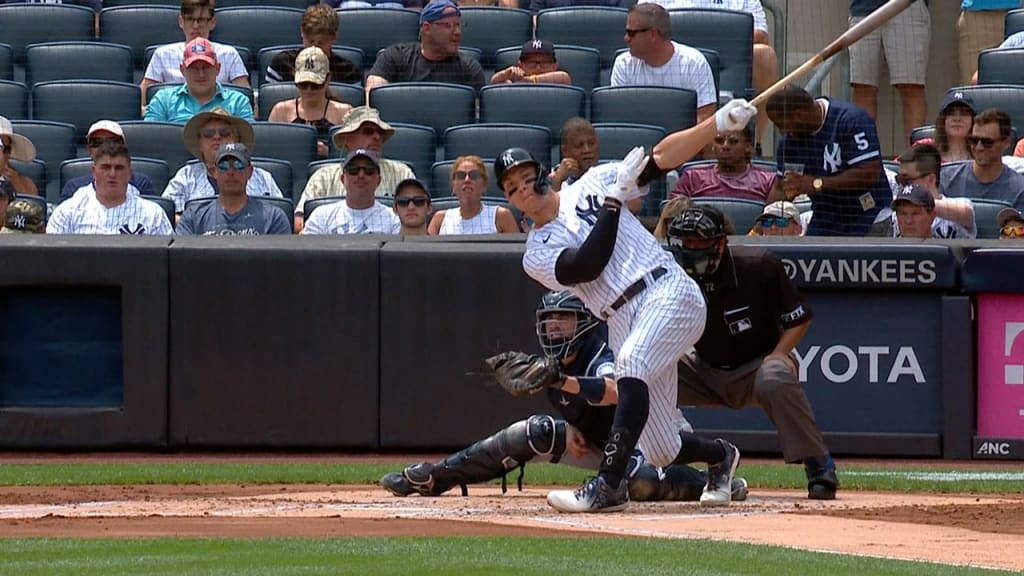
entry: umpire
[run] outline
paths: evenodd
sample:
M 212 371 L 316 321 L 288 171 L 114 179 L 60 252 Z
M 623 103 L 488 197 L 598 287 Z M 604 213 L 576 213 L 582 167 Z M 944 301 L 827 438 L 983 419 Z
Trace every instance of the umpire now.
M 679 405 L 724 406 L 736 409 L 759 404 L 778 430 L 785 461 L 789 463 L 803 462 L 808 480 L 808 498 L 824 500 L 834 499 L 839 484 L 834 463 L 815 420 L 812 409 L 797 376 L 797 365 L 792 352 L 809 327 L 812 311 L 792 284 L 779 259 L 763 248 L 727 245 L 731 224 L 720 210 L 712 207 L 691 207 L 679 214 L 670 224 L 667 235 L 669 247 L 680 264 L 700 285 L 707 302 L 708 311 L 705 331 L 693 350 L 679 362 Z

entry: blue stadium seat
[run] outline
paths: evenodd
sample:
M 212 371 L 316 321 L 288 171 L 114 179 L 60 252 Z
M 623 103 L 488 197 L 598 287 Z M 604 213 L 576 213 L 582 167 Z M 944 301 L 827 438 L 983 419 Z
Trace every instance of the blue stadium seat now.
M 133 156 L 161 159 L 167 163 L 169 172 L 172 176 L 182 167 L 193 158 L 192 154 L 185 148 L 183 140 L 183 125 L 174 123 L 145 121 L 139 120 L 119 123 L 125 135 L 125 142 Z
M 586 95 L 582 87 L 550 84 L 514 83 L 485 86 L 480 91 L 480 121 L 487 123 L 509 123 L 532 124 L 546 127 L 555 137 L 556 143 L 562 126 L 567 119 L 574 117 L 584 117 L 586 113 Z
M 432 169 L 432 173 L 431 194 L 432 198 L 442 198 L 451 195 L 451 173 L 453 169 L 454 162 L 451 160 L 435 163 Z M 499 188 L 497 184 L 494 172 L 494 163 L 493 159 L 483 158 L 488 178 L 487 187 L 484 193 L 485 197 L 504 199 L 504 194 Z
M 268 83 L 266 76 L 266 70 L 273 59 L 278 53 L 289 50 L 301 50 L 303 47 L 302 43 L 289 45 L 271 46 L 260 49 L 257 54 L 255 64 L 258 74 L 258 85 L 262 87 L 264 84 Z M 344 58 L 350 61 L 360 72 L 364 66 L 365 55 L 361 49 L 355 47 L 336 45 L 332 47 L 332 51 L 336 57 Z M 332 79 L 336 82 L 341 82 L 337 79 Z
M 354 107 L 365 105 L 365 90 L 360 86 L 351 84 L 337 83 L 331 82 L 331 93 L 334 98 L 342 102 L 350 104 Z
M 415 124 L 424 123 L 431 126 L 437 135 L 443 135 L 445 130 L 451 126 L 474 123 L 476 111 L 476 92 L 470 87 L 458 84 L 406 82 L 383 85 L 372 90 L 369 96 L 369 104 L 380 112 L 382 118 L 389 122 L 401 122 Z
M 93 10 L 83 6 L 60 4 L 11 3 L 0 5 L 0 22 L 3 26 L 0 38 L 12 48 L 15 64 L 25 63 L 27 45 L 51 41 L 58 39 L 65 41 L 90 41 L 95 39 L 95 14 Z
M 1004 19 L 1004 39 L 1018 32 L 1024 31 L 1024 9 L 1015 9 L 1008 12 Z
M 308 6 L 319 3 L 318 0 L 272 0 L 268 1 L 250 0 L 217 0 L 216 5 L 217 9 L 224 8 L 249 7 L 264 7 L 268 6 L 290 8 L 304 11 Z
M 31 162 L 26 162 L 10 159 L 8 164 L 19 174 L 32 180 L 35 185 L 40 196 L 44 196 L 47 189 L 47 173 L 46 164 L 42 160 L 36 159 Z
M 464 155 L 475 155 L 484 158 L 496 158 L 505 150 L 512 146 L 522 147 L 532 153 L 537 160 L 547 167 L 551 165 L 552 132 L 543 126 L 507 123 L 482 123 L 450 127 L 444 134 L 444 160 L 451 160 Z
M 704 9 L 677 9 L 669 11 L 673 40 L 698 48 L 707 48 L 718 52 L 720 68 L 720 90 L 729 92 L 735 97 L 749 98 L 752 93 L 753 47 L 753 17 L 750 13 L 730 10 Z
M 995 200 L 981 199 L 971 199 L 974 208 L 978 239 L 998 239 L 1000 235 L 1000 229 L 995 218 L 999 211 L 1008 207 L 1013 207 L 1009 204 Z
M 934 125 L 918 126 L 912 130 L 909 136 L 909 144 L 911 145 L 917 140 L 925 138 L 930 138 L 934 139 L 936 134 L 936 130 Z
M 596 123 L 594 127 L 598 139 L 600 150 L 600 157 L 604 159 L 620 160 L 631 150 L 636 146 L 642 145 L 651 150 L 666 134 L 665 130 L 659 126 L 625 123 Z
M 0 114 L 11 120 L 18 119 L 26 119 L 29 117 L 28 110 L 28 92 L 27 88 L 23 83 L 5 80 L 0 80 L 0 110 Z
M 292 164 L 292 179 L 293 185 L 291 191 L 282 189 L 282 193 L 287 197 L 296 198 L 300 196 L 308 177 L 306 167 L 311 162 L 317 160 L 316 129 L 306 125 L 257 121 L 252 124 L 255 134 L 255 153 L 260 156 L 282 160 Z
M 516 47 L 518 60 L 518 48 L 533 36 L 533 23 L 532 14 L 525 10 L 496 7 L 472 7 L 461 8 L 462 36 L 460 45 L 479 49 L 482 53 L 480 61 L 483 67 L 488 69 L 495 68 L 495 53 L 506 47 Z
M 157 195 L 140 195 L 140 198 L 154 202 L 162 208 L 172 227 L 176 226 L 175 213 L 175 205 L 173 200 Z
M 329 196 L 327 197 L 323 197 L 307 200 L 303 207 L 303 211 L 304 219 L 307 221 L 315 210 L 320 207 L 344 200 L 345 196 Z
M 57 179 L 60 173 L 55 168 L 61 165 L 65 160 L 73 158 L 77 155 L 77 129 L 73 124 L 57 122 L 19 120 L 13 120 L 12 124 L 15 133 L 27 137 L 34 145 L 36 149 L 36 158 L 45 162 L 49 169 L 47 174 L 48 180 L 46 188 L 38 190 L 41 195 L 45 195 L 49 198 L 55 198 L 59 190 L 57 186 Z
M 105 81 L 55 81 L 38 83 L 32 88 L 33 110 L 33 119 L 50 120 L 71 123 L 77 127 L 79 137 L 84 138 L 90 125 L 97 120 L 104 119 L 119 121 L 124 120 L 134 120 L 139 118 L 141 103 L 138 86 L 130 83 Z
M 383 154 L 385 158 L 402 161 L 410 164 L 414 173 L 419 178 L 429 182 L 430 170 L 436 158 L 436 148 L 437 136 L 433 128 L 424 125 L 388 122 L 395 130 L 394 134 L 383 146 Z
M 726 102 L 730 99 L 727 94 L 722 94 L 720 86 L 720 59 L 717 51 L 712 49 L 702 48 L 696 48 L 701 52 L 711 69 L 716 93 L 719 94 L 719 101 L 725 100 Z M 624 53 L 628 52 L 628 48 L 617 51 L 616 57 Z
M 147 63 L 146 50 L 148 46 L 184 41 L 183 33 L 178 25 L 179 9 L 180 2 L 165 6 L 152 2 L 147 3 L 131 2 L 132 5 L 105 7 L 100 14 L 100 39 L 105 42 L 130 46 L 133 53 L 135 69 L 144 69 Z M 111 2 L 105 2 L 105 6 L 111 6 Z
M 132 172 L 144 174 L 150 178 L 154 191 L 158 194 L 162 193 L 170 179 L 171 175 L 168 165 L 165 161 L 154 158 L 131 156 Z M 59 165 L 59 188 L 63 189 L 64 185 L 73 178 L 91 175 L 93 161 L 90 157 L 68 159 Z
M 989 108 L 997 108 L 1006 112 L 1011 116 L 1013 126 L 1018 127 L 1024 126 L 1024 86 L 1008 84 L 988 84 L 986 85 L 964 86 L 950 88 L 947 93 L 961 92 L 973 99 L 974 107 L 979 113 Z
M 572 80 L 573 85 L 581 88 L 587 93 L 600 84 L 601 66 L 601 55 L 597 49 L 583 46 L 561 45 L 555 45 L 555 52 L 558 65 L 558 69 L 568 72 Z M 521 50 L 521 46 L 510 46 L 496 51 L 494 62 L 494 70 L 500 70 L 518 63 Z
M 745 235 L 751 228 L 764 209 L 763 203 L 750 200 L 726 198 L 705 198 L 699 197 L 692 199 L 696 206 L 713 206 L 720 209 L 732 220 L 737 235 Z
M 368 56 L 375 55 L 383 48 L 392 44 L 417 41 L 419 34 L 419 13 L 411 10 L 366 8 L 362 9 L 339 10 L 339 41 L 345 45 L 360 48 Z M 372 67 L 373 62 L 366 61 L 365 65 L 367 69 Z
M 693 90 L 667 87 L 639 86 L 626 86 L 612 87 L 596 88 L 591 95 L 591 120 L 595 123 L 620 122 L 655 125 L 663 128 L 669 133 L 696 125 L 697 96 Z
M 101 42 L 74 41 L 76 42 L 55 42 L 30 45 L 27 49 L 26 84 L 32 87 L 35 83 L 56 80 L 104 80 L 133 83 L 133 57 L 131 47 Z
M 291 164 L 283 160 L 272 158 L 255 156 L 251 159 L 254 166 L 265 170 L 271 174 L 279 188 L 285 196 L 287 201 L 291 204 L 289 193 L 293 188 L 292 177 L 292 169 Z
M 103 4 L 104 8 L 113 7 L 134 6 L 140 4 L 140 0 L 103 0 Z M 173 7 L 177 10 L 180 5 L 180 1 L 176 0 L 148 0 L 145 4 L 160 6 L 169 6 Z
M 14 67 L 13 69 L 14 59 L 13 50 L 10 45 L 0 43 L 0 80 L 14 80 Z
M 999 84 L 1024 84 L 1024 47 L 1014 49 L 996 49 L 984 50 L 978 55 L 978 85 Z
M 252 54 L 258 54 L 259 50 L 266 46 L 293 44 L 301 42 L 300 31 L 304 11 L 299 9 L 262 5 L 256 6 L 225 8 L 218 6 L 215 12 L 217 23 L 211 34 L 212 41 L 244 47 Z
M 576 6 L 578 7 L 556 8 L 541 10 L 536 16 L 536 38 L 549 40 L 556 44 L 562 44 L 592 47 L 598 50 L 601 55 L 602 68 L 611 68 L 616 51 L 624 47 L 624 36 L 628 11 L 624 8 L 593 6 Z

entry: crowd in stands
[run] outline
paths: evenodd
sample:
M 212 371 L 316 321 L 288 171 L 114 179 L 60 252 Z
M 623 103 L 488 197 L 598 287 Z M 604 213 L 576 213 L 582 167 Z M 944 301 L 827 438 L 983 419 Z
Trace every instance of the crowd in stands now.
M 726 98 L 752 95 L 777 80 L 776 53 L 771 45 L 765 11 L 759 0 L 624 0 L 324 1 L 293 12 L 298 28 L 293 46 L 278 46 L 257 60 L 248 48 L 219 38 L 216 0 L 181 0 L 176 18 L 181 40 L 155 46 L 136 72 L 139 109 L 73 126 L 83 136 L 72 144 L 92 160 L 91 173 L 58 180 L 61 159 L 47 158 L 42 181 L 31 174 L 44 152 L 21 129 L 39 118 L 0 107 L 0 209 L 5 231 L 93 234 L 477 234 L 523 232 L 531 225 L 494 189 L 493 160 L 497 151 L 520 143 L 488 141 L 485 122 L 478 150 L 453 152 L 433 117 L 459 107 L 454 100 L 428 101 L 412 91 L 399 109 L 383 96 L 402 84 L 427 82 L 472 88 L 478 95 L 467 121 L 484 117 L 487 90 L 551 90 L 550 110 L 562 110 L 555 94 L 576 93 L 591 73 L 602 80 L 575 111 L 513 110 L 520 124 L 548 125 L 551 190 L 570 185 L 595 165 L 618 158 L 601 150 L 625 150 L 640 142 L 600 141 L 596 111 L 598 90 L 659 87 L 687 93 L 697 123 L 712 115 Z M 983 229 L 1016 239 L 1024 229 L 1024 139 L 1017 141 L 1014 111 L 977 105 L 978 57 L 986 49 L 1010 50 L 1024 46 L 1024 31 L 1006 34 L 1004 20 L 1019 0 L 963 0 L 958 29 L 961 88 L 950 87 L 930 128 L 926 125 L 925 78 L 932 30 L 929 0 L 915 0 L 909 8 L 850 49 L 852 102 L 817 97 L 794 85 L 769 97 L 748 129 L 719 133 L 699 157 L 685 160 L 649 188 L 653 201 L 635 201 L 629 208 L 659 220 L 692 204 L 711 203 L 725 209 L 749 235 L 817 235 L 976 238 Z M 464 44 L 464 33 L 477 5 L 522 10 L 538 31 L 548 9 L 607 10 L 621 20 L 622 37 L 605 39 L 622 47 L 605 60 L 602 46 L 592 46 L 594 70 L 579 67 L 558 35 L 517 39 L 518 59 L 496 67 L 496 55 Z M 713 47 L 688 45 L 673 36 L 672 23 L 678 9 L 729 10 L 749 15 L 751 44 L 745 51 L 751 79 L 748 94 L 727 94 L 719 84 L 719 61 L 706 53 Z M 415 36 L 350 61 L 339 29 L 348 9 L 397 9 L 394 15 L 415 13 Z M 140 121 L 180 125 L 180 143 L 192 159 L 176 166 L 168 157 L 166 178 L 132 168 L 132 147 L 155 149 L 126 135 Z M 903 131 L 910 146 L 893 161 L 884 161 L 876 129 L 879 68 L 883 60 L 902 104 Z M 658 120 L 685 112 L 660 109 L 656 99 L 618 107 L 612 120 L 670 133 L 676 128 Z M 99 0 L 5 1 L 0 4 L 63 4 L 85 6 L 96 12 L 94 38 L 105 41 L 104 8 Z M 410 153 L 411 124 L 433 126 L 436 141 L 419 158 Z M 280 143 L 267 124 L 295 125 L 309 147 Z M 884 4 L 884 0 L 851 0 L 849 18 L 851 27 Z M 761 150 L 763 135 L 774 127 L 780 135 L 771 154 Z M 289 180 L 263 161 L 291 163 Z M 16 66 L 26 68 L 24 46 L 10 50 Z M 309 166 L 291 160 L 288 153 L 307 154 Z M 68 99 L 68 110 L 88 105 Z

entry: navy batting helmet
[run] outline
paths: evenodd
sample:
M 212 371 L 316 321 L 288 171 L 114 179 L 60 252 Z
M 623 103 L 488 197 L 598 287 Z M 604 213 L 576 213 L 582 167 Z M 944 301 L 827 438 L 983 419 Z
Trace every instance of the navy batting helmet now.
M 599 325 L 599 321 L 594 317 L 579 298 L 567 291 L 559 291 L 546 293 L 542 298 L 536 312 L 536 332 L 545 357 L 561 360 L 575 352 L 582 346 L 584 337 L 590 331 Z M 571 329 L 560 324 L 556 326 L 555 323 L 563 320 L 553 317 L 557 313 L 567 313 L 575 315 L 575 322 Z
M 534 187 L 535 191 L 539 194 L 546 194 L 550 188 L 550 182 L 544 166 L 528 151 L 522 148 L 517 147 L 510 148 L 501 153 L 495 162 L 494 167 L 495 177 L 500 189 L 504 191 L 503 175 L 509 170 L 520 165 L 531 165 L 535 167 L 537 171 L 537 178 Z
M 727 235 L 728 229 L 725 215 L 719 209 L 709 206 L 694 206 L 683 211 L 673 219 L 667 230 L 667 238 L 669 249 L 674 255 L 681 266 L 690 276 L 699 281 L 714 274 L 717 269 L 722 256 L 719 240 Z M 691 240 L 690 246 L 685 245 L 685 240 Z

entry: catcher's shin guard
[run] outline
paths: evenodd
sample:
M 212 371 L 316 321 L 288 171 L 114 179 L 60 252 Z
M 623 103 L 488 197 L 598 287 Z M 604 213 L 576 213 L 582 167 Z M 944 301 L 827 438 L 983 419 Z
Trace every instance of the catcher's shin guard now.
M 432 465 L 417 465 L 406 469 L 405 476 L 427 490 L 419 489 L 421 494 L 438 495 L 460 485 L 464 496 L 468 493 L 465 485 L 502 478 L 502 492 L 506 491 L 505 475 L 517 467 L 521 469 L 536 456 L 548 457 L 550 462 L 557 462 L 564 453 L 566 444 L 566 421 L 546 415 L 535 415 L 524 420 L 518 421 L 504 429 Z M 521 470 L 517 483 L 521 491 L 523 475 Z
M 644 462 L 628 480 L 628 487 L 631 501 L 698 501 L 706 483 L 706 478 L 703 472 L 686 465 L 673 465 L 660 469 Z

